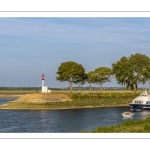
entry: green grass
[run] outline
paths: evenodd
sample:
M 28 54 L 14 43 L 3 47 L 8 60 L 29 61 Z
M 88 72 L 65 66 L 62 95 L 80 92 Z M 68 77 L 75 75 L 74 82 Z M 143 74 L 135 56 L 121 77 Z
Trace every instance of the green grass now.
M 89 90 L 85 91 L 80 91 L 74 90 L 76 91 L 72 91 L 72 93 L 83 93 L 87 94 L 92 93 L 104 93 L 102 94 L 108 93 L 112 94 L 113 93 L 134 93 L 133 91 L 125 90 L 114 90 L 110 91 L 112 90 L 109 90 L 105 91 L 107 90 L 100 92 L 102 91 L 98 91 L 94 90 L 90 92 Z M 35 90 L 0 90 L 0 95 L 9 94 L 28 94 L 35 93 Z M 70 94 L 70 93 L 69 89 L 68 91 L 64 90 L 52 90 L 53 93 L 59 93 Z M 141 93 L 143 91 L 139 90 L 135 93 Z M 42 92 L 38 90 L 38 93 L 40 93 Z
M 106 127 L 105 126 L 99 127 L 96 129 L 89 132 L 92 133 L 150 133 L 150 117 L 145 118 L 147 119 L 135 121 L 131 120 L 129 120 L 119 125 Z M 83 131 L 81 132 L 87 133 L 87 131 Z
M 65 109 L 80 108 L 95 107 L 99 107 L 118 106 L 129 106 L 129 102 L 130 104 L 134 98 L 138 96 L 142 92 L 140 91 L 135 92 L 131 91 L 115 91 L 91 92 L 87 91 L 81 92 L 72 92 L 72 93 L 64 91 L 65 92 L 54 91 L 51 93 L 58 94 L 63 94 L 61 93 L 68 95 L 72 100 L 73 101 L 57 102 L 45 102 L 41 103 L 29 102 L 8 102 L 7 104 L 0 106 L 0 109 Z M 17 94 L 15 93 L 21 94 L 24 92 L 31 92 L 31 94 L 35 92 L 33 91 L 12 91 L 11 95 L 12 94 Z M 7 92 L 9 93 L 11 91 L 6 91 L 7 94 Z M 4 90 L 3 93 L 4 95 Z M 0 92 L 1 94 L 1 90 Z
M 8 102 L 7 104 L 0 106 L 0 109 L 50 109 L 63 109 L 80 108 L 96 107 L 100 107 L 117 106 L 129 106 L 129 103 L 133 100 L 131 99 L 125 99 L 127 100 L 121 99 L 89 99 L 83 99 L 81 100 L 76 100 L 61 102 L 44 102 L 40 103 L 36 102 L 17 102 L 11 101 L 13 102 Z
M 81 100 L 86 99 L 105 99 L 110 100 L 114 99 L 112 100 L 117 99 L 123 99 L 134 98 L 138 96 L 140 96 L 138 95 L 142 92 L 114 92 L 108 91 L 110 92 L 85 92 L 87 93 L 83 92 L 81 93 L 79 92 L 73 93 L 70 95 L 72 99 L 78 99 L 80 100 L 83 99 Z

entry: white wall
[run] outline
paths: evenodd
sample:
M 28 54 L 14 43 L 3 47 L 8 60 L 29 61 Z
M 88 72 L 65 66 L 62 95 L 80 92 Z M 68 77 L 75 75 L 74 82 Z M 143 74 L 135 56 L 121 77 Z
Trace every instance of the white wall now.
M 47 86 L 43 86 L 42 89 L 42 93 L 48 92 L 48 87 Z

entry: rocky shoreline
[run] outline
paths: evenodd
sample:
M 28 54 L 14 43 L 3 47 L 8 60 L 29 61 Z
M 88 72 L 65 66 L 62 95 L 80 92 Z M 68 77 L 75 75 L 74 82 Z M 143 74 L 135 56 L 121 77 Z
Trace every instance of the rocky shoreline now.
M 67 95 L 63 94 L 57 94 L 52 93 L 48 94 L 28 94 L 21 96 L 16 100 L 13 102 L 41 102 L 39 103 L 44 102 L 61 102 L 66 101 L 70 101 L 73 99 L 70 99 Z

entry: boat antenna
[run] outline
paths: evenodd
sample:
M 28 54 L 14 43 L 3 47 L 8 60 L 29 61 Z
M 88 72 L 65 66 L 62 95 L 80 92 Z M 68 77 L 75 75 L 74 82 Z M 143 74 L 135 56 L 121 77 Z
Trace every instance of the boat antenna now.
M 145 86 L 145 90 L 143 91 L 147 91 L 147 83 Z
M 150 87 L 149 85 L 148 88 L 148 93 L 150 88 Z M 148 83 L 150 86 L 150 81 L 149 79 Z
M 147 91 L 148 92 L 150 88 L 149 89 L 150 81 L 149 79 L 147 83 L 145 86 L 145 91 Z

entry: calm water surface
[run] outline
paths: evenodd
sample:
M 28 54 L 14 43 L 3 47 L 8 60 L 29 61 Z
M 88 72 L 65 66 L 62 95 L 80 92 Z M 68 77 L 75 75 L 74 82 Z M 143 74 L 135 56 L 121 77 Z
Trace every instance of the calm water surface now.
M 126 107 L 117 107 L 103 108 L 81 109 L 59 110 L 51 110 L 45 111 L 37 110 L 39 111 L 31 110 L 0 110 L 0 132 L 3 133 L 78 133 L 84 130 L 89 131 L 96 129 L 97 127 L 104 126 L 117 125 L 127 120 L 123 119 L 121 115 L 122 112 L 126 111 L 130 111 L 130 107 L 128 106 Z M 150 116 L 150 111 L 145 111 L 141 112 L 135 112 L 135 114 L 133 118 L 133 120 L 139 120 L 143 119 L 148 116 Z M 16 99 L 14 98 L 0 98 L 0 105 L 1 105 L 7 102 Z

